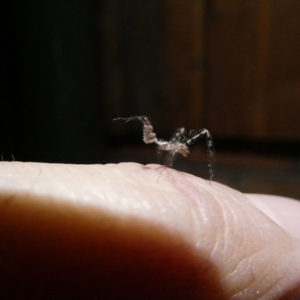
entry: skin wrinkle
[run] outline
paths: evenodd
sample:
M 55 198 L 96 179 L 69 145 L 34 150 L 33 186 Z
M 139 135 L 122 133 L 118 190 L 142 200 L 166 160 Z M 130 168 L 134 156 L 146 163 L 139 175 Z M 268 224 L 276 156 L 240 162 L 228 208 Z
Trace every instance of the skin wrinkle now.
M 222 238 L 222 245 L 224 242 L 224 231 L 223 229 L 226 227 L 226 223 L 224 214 L 222 208 L 221 210 L 221 205 L 215 198 L 215 202 L 218 206 L 220 213 L 218 214 L 222 217 L 217 221 L 220 222 L 219 228 L 222 228 L 222 230 L 217 230 L 216 231 L 216 237 L 215 242 L 210 254 L 209 259 L 214 259 L 215 253 L 217 250 L 221 249 L 220 246 L 220 242 Z
M 262 299 L 260 300 L 266 299 L 264 300 L 270 299 L 274 299 L 269 297 L 271 296 L 269 295 L 267 295 L 267 298 L 264 297 L 265 293 L 264 291 L 262 295 L 261 296 L 261 292 L 257 293 L 258 290 L 254 290 L 253 293 L 251 293 L 247 290 L 249 289 L 245 289 L 233 295 L 230 299 L 232 300 L 236 299 L 237 300 L 241 299 L 245 300 L 249 299 L 250 300 L 254 299 L 257 300 Z M 258 297 L 260 298 L 257 298 Z
M 212 190 L 208 190 L 208 191 L 203 192 L 200 194 L 198 193 L 199 197 L 201 195 L 203 198 L 206 197 L 206 199 L 208 194 L 210 199 L 209 198 L 206 202 L 204 207 L 201 202 L 200 204 L 198 200 L 197 202 L 197 206 L 196 210 L 200 212 L 200 216 L 203 221 L 203 223 L 207 224 L 211 226 L 212 221 L 211 223 L 212 218 L 220 220 L 219 219 L 220 213 L 222 216 L 222 212 L 220 204 L 217 200 Z M 193 182 L 199 191 L 200 188 L 200 191 L 204 191 L 204 189 L 208 187 L 209 187 L 210 189 L 211 185 L 206 185 L 204 188 L 204 184 L 200 184 L 198 180 L 198 183 L 197 181 L 195 182 L 194 178 L 191 178 L 192 182 Z M 218 233 L 219 229 L 215 231 Z
M 238 275 L 241 276 L 241 274 L 246 274 L 248 269 L 249 269 L 250 267 L 251 271 L 248 276 L 248 280 L 245 280 L 244 278 L 244 285 L 247 285 L 247 289 L 249 287 L 248 285 L 248 281 L 251 280 L 255 282 L 255 276 L 253 271 L 252 262 L 254 257 L 262 252 L 262 250 L 263 249 L 259 250 L 254 254 L 248 257 L 243 258 L 238 264 L 233 271 L 229 273 L 223 278 L 219 281 L 223 282 L 227 280 L 229 281 L 233 281 L 236 276 L 236 274 L 240 274 Z M 241 288 L 241 291 L 244 291 L 245 289 L 246 288 Z M 239 269 L 241 269 L 244 271 L 239 271 Z M 241 292 L 240 291 L 236 293 L 238 294 Z
M 178 194 L 174 192 L 171 188 L 173 185 L 174 178 L 169 173 L 164 185 L 156 183 L 157 174 L 158 170 L 157 166 L 154 166 L 154 168 L 144 167 L 140 168 L 137 164 L 138 170 L 129 165 L 130 168 L 133 173 L 136 174 L 133 179 L 134 185 L 136 185 L 136 188 L 131 188 L 130 191 L 134 190 L 139 191 L 137 194 L 133 195 L 131 191 L 130 194 L 125 197 L 129 199 L 132 197 L 137 199 L 143 196 L 138 193 L 140 192 L 139 185 L 144 183 L 145 181 L 148 184 L 152 191 L 151 195 L 154 200 L 149 202 L 155 205 L 154 211 L 156 212 L 155 219 L 157 223 L 162 224 L 168 224 L 168 228 L 176 233 L 180 229 L 180 231 L 185 232 L 184 228 L 193 228 L 188 224 L 183 225 L 183 221 L 185 223 L 191 218 L 187 218 L 189 210 L 182 211 L 181 206 L 177 205 L 180 203 L 177 198 L 175 202 L 173 197 L 178 198 Z M 160 215 L 160 217 L 157 215 L 157 207 L 160 212 L 159 206 L 163 207 L 164 214 Z M 145 180 L 145 176 L 139 176 L 143 170 L 147 170 L 146 175 L 150 180 Z M 173 217 L 171 217 L 175 214 L 179 216 L 176 223 Z M 122 163 L 121 165 L 127 169 L 128 165 Z M 142 177 L 144 182 L 140 184 L 141 177 Z M 155 192 L 158 197 L 153 197 Z M 139 211 L 135 213 L 139 216 Z M 173 192 L 168 193 L 169 189 Z M 129 183 L 131 187 L 133 183 Z M 186 204 L 182 207 L 186 208 Z M 157 201 L 158 198 L 161 201 Z M 171 196 L 174 194 L 174 197 Z
M 236 216 L 226 200 L 222 204 L 221 206 L 219 202 L 215 202 L 221 207 L 221 211 L 223 212 L 222 216 L 224 217 L 224 211 L 228 212 L 228 208 L 230 210 L 232 217 L 228 217 L 224 219 L 231 220 L 233 218 L 235 225 L 237 221 L 237 220 Z M 248 260 L 244 259 L 239 263 L 235 270 L 231 273 L 232 274 L 223 280 L 229 279 L 229 278 L 234 276 L 239 268 L 247 263 L 248 266 L 247 269 L 252 265 L 252 262 L 254 255 L 251 255 L 251 256 L 246 259 Z M 243 206 L 243 210 L 245 210 L 246 214 L 250 217 L 251 223 L 255 224 L 255 219 L 253 219 L 251 215 L 246 209 L 249 205 L 249 203 L 245 204 L 247 205 L 241 205 Z M 237 203 L 241 206 L 235 195 L 229 192 L 228 195 L 233 201 Z M 191 198 L 191 193 L 188 193 L 187 197 Z M 176 186 L 178 186 L 184 189 L 181 184 Z M 227 229 L 230 226 L 225 224 L 225 228 L 227 225 Z M 227 205 L 226 209 L 224 209 L 224 205 Z M 262 250 L 259 250 L 257 254 L 258 256 L 260 251 Z M 227 251 L 224 247 L 224 251 L 226 252 Z M 226 220 L 225 221 L 225 223 L 229 223 Z M 251 283 L 249 288 L 250 290 L 251 288 Z M 225 235 L 226 237 L 226 231 L 225 233 L 224 237 Z M 214 247 L 216 250 L 216 245 Z M 226 238 L 223 239 L 226 240 Z M 240 294 L 240 292 L 237 293 Z
M 249 280 L 250 281 L 251 279 L 252 283 L 245 282 L 243 287 L 239 287 L 235 292 L 232 298 L 233 299 L 257 299 L 257 291 L 260 291 L 257 283 L 258 281 L 258 279 L 253 276 L 254 277 Z M 263 289 L 263 294 L 265 294 L 264 290 Z M 258 293 L 261 295 L 261 292 Z M 255 298 L 252 297 L 255 296 Z
M 258 299 L 264 300 L 262 299 L 271 299 L 269 298 L 273 296 L 272 295 L 280 294 L 277 291 L 279 290 L 278 287 L 282 281 L 282 276 L 275 281 L 272 282 L 272 283 L 268 288 L 263 290 L 262 295 L 261 293 Z M 249 286 L 249 287 L 244 290 L 244 293 L 247 293 L 256 283 L 255 281 L 254 283 Z M 278 299 L 280 299 L 279 297 Z
M 287 288 L 289 285 L 289 281 L 291 282 L 295 282 L 295 279 L 292 278 L 289 272 L 281 272 L 280 268 L 279 270 L 275 269 L 273 272 L 277 275 L 277 277 L 275 281 L 272 277 L 272 282 L 270 288 L 269 287 L 268 291 L 273 291 L 274 296 L 275 295 L 279 295 L 282 294 L 284 290 L 288 290 Z M 300 286 L 299 276 L 298 275 L 297 286 Z M 286 263 L 284 260 L 281 265 L 287 264 Z M 300 295 L 299 293 L 297 299 L 299 299 Z M 297 257 L 297 258 L 299 262 L 299 257 Z M 294 265 L 290 264 L 288 265 L 292 266 Z M 281 297 L 277 297 L 280 299 L 281 299 Z
M 231 252 L 235 254 L 237 249 L 240 254 L 244 248 L 239 244 L 245 245 L 244 241 L 246 240 L 245 238 L 244 231 L 240 229 L 237 229 L 237 224 L 243 224 L 243 222 L 239 222 L 237 216 L 235 212 L 229 204 L 227 200 L 221 202 L 226 205 L 226 209 L 223 210 L 232 212 L 231 213 L 231 220 L 233 221 L 228 228 L 231 228 L 232 236 L 237 236 L 238 238 L 238 242 L 239 246 L 235 244 Z M 228 264 L 232 259 L 235 259 L 235 255 L 231 255 L 229 258 L 224 261 L 224 264 Z M 237 202 L 235 196 L 230 193 L 228 195 L 232 200 Z M 239 205 L 243 205 L 245 203 L 239 203 Z M 246 209 L 246 214 L 249 215 Z M 253 221 L 252 219 L 251 217 L 251 221 Z M 242 232 L 242 234 L 238 233 Z
M 230 219 L 225 216 L 226 211 L 217 199 L 213 199 L 214 207 L 214 211 L 216 211 L 216 204 L 219 208 L 219 212 L 218 216 L 222 216 L 222 222 L 219 217 L 218 220 L 218 228 L 222 228 L 222 245 L 226 245 L 226 236 L 230 236 L 229 231 L 228 219 Z M 191 184 L 186 182 L 186 180 L 183 180 L 179 181 L 175 179 L 175 184 L 178 189 L 186 195 L 190 199 L 192 199 L 192 203 L 197 203 L 197 206 L 199 206 L 199 197 L 194 193 L 190 191 L 192 190 L 193 192 L 193 188 L 191 188 Z M 226 253 L 226 247 L 223 247 L 223 251 L 220 247 L 220 242 L 221 230 L 216 230 L 217 237 L 213 240 L 215 241 L 213 245 L 211 245 L 209 253 L 209 257 L 208 259 L 214 258 L 214 252 L 225 253 Z M 199 219 L 199 215 L 195 218 Z M 209 222 L 211 226 L 211 218 Z M 206 209 L 206 213 L 207 215 L 207 211 Z M 202 185 L 201 188 L 203 188 Z
M 247 243 L 244 242 L 248 239 L 244 238 L 244 235 L 242 235 L 242 241 L 240 237 L 239 236 L 239 241 L 234 245 L 233 250 L 232 252 L 235 253 L 238 251 L 240 253 L 241 253 L 243 248 L 244 250 L 247 246 Z M 233 255 L 228 257 L 228 259 L 224 260 L 224 265 L 229 265 L 233 263 L 236 258 L 234 254 Z
M 184 179 L 178 180 L 178 177 L 173 176 L 171 175 L 173 178 L 173 182 L 179 193 L 183 194 L 185 197 L 191 200 L 190 212 L 194 212 L 194 216 L 194 217 L 190 218 L 193 223 L 194 224 L 190 227 L 193 228 L 198 228 L 198 233 L 197 235 L 195 230 L 194 232 L 195 240 L 197 241 L 199 237 L 200 224 L 200 220 L 201 220 L 201 224 L 204 224 L 202 219 L 201 218 L 201 214 L 200 217 L 198 211 L 199 213 L 198 207 L 202 205 L 199 202 L 199 196 L 198 189 L 194 186 L 193 182 L 188 181 L 190 180 Z M 202 210 L 202 215 L 208 215 L 207 208 L 205 213 Z M 197 209 L 194 209 L 194 208 L 196 204 Z M 193 214 L 190 213 L 191 217 Z M 194 220 L 197 219 L 197 221 Z M 211 221 L 209 220 L 211 224 Z M 203 249 L 203 244 L 202 247 Z
M 178 172 L 175 170 L 168 170 L 168 178 L 171 182 L 177 188 L 179 193 L 183 193 L 184 196 L 191 200 L 192 206 L 189 212 L 191 217 L 187 218 L 187 214 L 185 214 L 184 218 L 189 219 L 194 223 L 190 228 L 197 228 L 197 230 L 194 230 L 193 236 L 195 236 L 195 241 L 196 248 L 199 248 L 199 244 L 197 241 L 200 237 L 199 232 L 200 234 L 200 223 L 203 224 L 203 219 L 199 216 L 198 212 L 201 205 L 199 202 L 199 188 L 195 189 L 193 186 L 193 182 L 184 179 L 179 181 L 177 180 L 178 176 L 174 176 L 172 172 Z M 202 215 L 208 216 L 207 208 L 205 213 L 202 209 Z M 204 218 L 208 221 L 211 226 L 211 219 L 207 217 Z M 220 205 L 219 203 L 212 199 L 212 203 Z M 201 237 L 202 242 L 201 246 L 202 250 L 204 246 L 203 243 L 203 238 Z M 197 209 L 193 209 L 194 204 L 197 204 Z M 175 205 L 170 200 L 168 198 L 170 204 Z M 210 238 L 210 240 L 216 240 L 211 238 Z M 201 190 L 204 188 L 201 186 Z M 214 230 L 217 232 L 218 234 L 218 230 Z M 213 245 L 210 247 L 213 248 Z M 193 214 L 190 213 L 193 212 Z M 214 209 L 215 211 L 215 206 Z
M 223 242 L 222 243 L 222 248 L 219 250 L 223 253 L 229 252 L 228 251 L 228 246 L 230 243 L 228 245 L 228 241 L 230 241 L 230 236 L 234 236 L 232 232 L 231 222 L 230 218 L 229 211 L 223 208 L 222 210 L 222 214 L 224 222 L 224 226 L 222 229 L 222 238 Z M 221 206 L 224 207 L 224 203 L 226 206 L 226 199 L 222 204 Z
M 192 213 L 194 217 L 194 223 L 197 228 L 196 239 L 196 246 L 197 248 L 201 248 L 203 247 L 203 243 L 209 243 L 209 239 L 214 241 L 212 246 L 210 247 L 213 249 L 216 247 L 219 240 L 219 231 L 215 223 L 211 225 L 211 216 L 216 215 L 215 211 L 213 212 L 210 206 L 205 208 L 204 207 L 198 200 L 196 204 L 197 205 L 196 209 L 191 209 Z M 209 224 L 211 233 L 208 237 L 203 228 L 203 224 Z M 208 259 L 210 259 L 212 250 L 210 250 L 210 255 Z M 214 199 L 209 199 L 209 201 L 214 202 Z M 210 198 L 213 198 L 213 195 L 210 194 Z M 202 197 L 202 194 L 198 196 Z
M 257 293 L 258 289 L 257 286 L 257 282 L 254 274 L 252 274 L 252 283 L 248 286 L 244 288 L 244 287 L 240 289 L 236 292 L 235 293 L 231 298 L 232 299 L 255 299 L 252 297 L 256 296 L 257 297 Z M 253 287 L 255 287 L 254 291 L 253 289 Z M 254 298 L 257 299 L 259 299 L 258 298 Z M 251 291 L 252 289 L 253 291 Z
M 155 186 L 161 186 L 160 183 L 163 179 L 167 179 L 167 182 L 174 186 L 175 185 L 177 189 L 179 188 L 178 192 L 183 194 L 183 198 L 189 197 L 187 198 L 189 198 L 193 197 L 193 193 L 188 193 L 188 195 L 186 195 L 186 190 L 190 192 L 191 188 L 191 184 L 189 183 L 188 182 L 189 188 L 185 189 L 180 188 L 180 185 L 178 185 L 178 181 L 176 180 L 178 172 L 175 170 L 171 170 L 166 169 L 166 176 L 163 177 L 165 178 L 161 178 L 159 183 L 155 183 Z M 192 212 L 195 213 L 196 209 L 189 209 L 183 214 L 181 219 L 189 220 L 189 223 L 193 222 L 193 218 L 195 221 L 195 217 L 192 216 Z M 166 200 L 167 204 L 172 204 L 169 206 L 173 207 L 176 214 L 180 215 L 183 213 L 179 210 L 178 212 L 178 204 L 174 203 L 170 197 L 166 197 Z M 198 233 L 200 229 L 199 222 L 202 219 L 197 216 L 198 221 L 196 226 L 195 224 L 187 226 L 190 228 L 197 228 Z M 174 222 L 173 220 L 172 223 L 168 222 L 169 226 L 167 226 L 172 228 L 172 227 L 176 226 L 176 224 L 173 226 Z M 200 237 L 197 237 L 196 229 L 193 234 L 196 238 L 196 242 Z M 155 171 L 159 171 L 157 167 L 155 165 L 154 167 Z M 198 191 L 198 189 L 194 191 L 194 193 Z M 189 235 L 193 235 L 190 231 Z M 166 201 L 162 201 L 163 204 Z M 194 239 L 191 240 L 195 240 L 195 237 Z M 166 194 L 165 191 L 164 194 Z M 197 244 L 197 242 L 194 243 Z M 175 173 L 174 175 L 172 174 Z M 203 249 L 203 244 L 202 247 Z
M 256 226 L 256 221 L 258 220 L 253 219 L 253 214 L 250 213 L 249 209 L 247 209 L 249 205 L 248 201 L 247 201 L 244 203 L 239 202 L 239 205 L 242 205 L 244 209 L 244 213 L 247 215 L 247 219 L 250 220 L 253 225 L 254 229 Z M 233 199 L 231 200 L 235 200 L 235 196 L 230 193 L 229 196 Z M 227 205 L 230 210 L 232 211 L 232 209 L 230 205 Z M 260 237 L 263 239 L 266 237 L 264 235 Z M 228 204 L 228 202 L 224 201 L 224 203 Z M 236 217 L 236 216 L 233 212 L 233 216 Z M 243 222 L 238 222 L 241 224 L 243 224 Z M 254 207 L 251 207 L 251 211 L 253 208 Z M 247 228 L 249 225 L 250 224 L 247 224 Z M 260 214 L 262 213 L 260 212 L 259 212 Z M 262 231 L 259 229 L 258 229 L 258 230 Z M 257 235 L 257 232 L 256 233 Z
M 223 242 L 224 246 L 222 252 L 226 253 L 226 251 L 228 252 L 229 248 L 225 245 L 229 245 L 231 244 L 229 240 L 231 240 L 232 239 L 227 237 L 236 236 L 237 232 L 236 229 L 236 225 L 237 221 L 236 215 L 232 208 L 226 200 L 225 198 L 223 202 L 222 200 L 222 204 L 218 202 L 217 202 L 222 208 L 221 210 L 225 225 L 221 226 L 220 227 L 220 228 L 224 228 L 223 235 Z M 231 254 L 227 259 L 223 259 L 223 264 L 226 265 L 231 259 L 235 259 L 233 254 Z M 236 246 L 234 246 L 234 247 L 229 253 L 235 253 Z M 232 220 L 231 216 L 232 217 L 233 217 L 233 224 L 230 221 L 230 227 L 227 220 Z M 225 217 L 227 216 L 230 211 L 230 218 L 229 217 Z M 233 198 L 233 195 L 229 194 L 230 197 Z M 241 253 L 241 249 L 237 249 L 240 251 Z
M 199 237 L 201 236 L 200 229 L 201 226 L 199 218 L 197 213 L 193 210 L 191 212 L 191 222 L 194 226 L 194 230 L 195 248 L 197 249 L 201 249 L 202 245 L 202 241 Z
M 257 213 L 261 218 L 262 214 L 264 218 L 267 217 L 273 224 L 273 220 L 272 220 L 258 209 L 252 205 L 246 197 L 244 197 L 245 202 L 244 200 L 243 204 L 241 201 L 237 202 L 234 196 L 230 193 L 229 196 L 241 206 L 243 206 L 243 211 L 246 215 L 248 220 L 251 221 L 253 228 L 258 227 L 256 226 L 257 222 L 257 220 L 258 219 L 254 219 L 254 215 L 257 218 Z M 264 222 L 264 223 L 266 226 L 270 227 L 270 223 L 268 222 Z M 262 229 L 263 228 L 257 228 L 261 233 Z M 266 236 L 264 235 L 260 237 L 263 238 Z M 255 210 L 255 215 L 253 212 L 253 210 Z
M 281 281 L 282 283 L 282 278 L 278 278 L 275 282 L 271 282 L 273 283 L 266 289 L 264 289 L 263 293 L 260 295 L 258 299 L 262 299 L 260 300 L 266 299 L 270 299 L 270 297 L 273 293 L 273 295 L 277 293 L 276 290 L 277 290 L 280 283 Z M 253 283 L 253 284 L 246 289 L 245 288 L 245 293 L 253 287 L 256 283 Z M 275 292 L 272 292 L 273 291 Z M 266 295 L 268 296 L 265 296 Z
M 235 274 L 240 265 L 246 263 L 243 261 L 242 260 L 236 268 L 235 271 L 228 275 L 232 275 L 231 276 Z M 246 209 L 246 214 L 249 215 L 250 218 L 249 218 L 253 224 L 255 224 L 254 220 L 250 214 L 249 214 L 247 210 Z M 251 264 L 251 260 L 253 259 L 252 255 L 250 258 L 248 258 Z M 231 198 L 235 198 L 233 196 L 230 192 L 229 194 Z M 226 280 L 226 276 L 225 278 L 222 280 Z M 227 276 L 227 280 L 228 278 L 230 276 Z M 236 199 L 232 199 L 234 200 Z
M 226 272 L 229 272 L 221 281 L 232 280 L 230 281 L 236 282 L 236 278 L 235 276 L 238 272 L 237 270 L 241 267 L 239 266 L 244 264 L 246 263 L 244 262 L 249 260 L 249 264 L 251 261 L 251 256 L 249 257 L 242 258 L 242 261 L 238 260 L 241 258 L 239 257 L 243 257 L 244 253 L 243 249 L 246 249 L 243 247 L 242 249 L 238 249 L 238 251 L 237 253 L 235 249 L 237 248 L 236 245 L 230 250 L 232 251 L 228 251 L 228 253 L 232 253 L 232 255 L 228 257 L 228 258 L 224 260 L 223 265 L 226 266 L 226 270 Z M 229 269 L 230 269 L 232 269 L 232 267 L 234 267 L 234 268 L 231 272 Z M 239 263 L 235 266 L 234 266 L 237 261 Z M 247 269 L 243 267 L 244 272 Z M 239 255 L 235 254 L 238 253 L 239 253 Z M 228 267 L 227 266 L 229 266 L 229 268 L 228 270 Z M 231 268 L 230 267 L 231 266 L 232 266 Z
M 274 223 L 275 222 L 260 210 L 251 204 L 251 202 L 249 202 L 248 198 L 245 197 L 245 202 L 247 205 L 247 207 L 251 207 L 251 210 L 252 214 L 248 209 L 244 209 L 245 214 L 246 214 L 248 219 L 250 220 L 254 227 L 256 227 L 257 220 L 253 217 L 254 215 L 257 219 L 257 216 L 262 217 L 269 219 L 270 222 L 268 222 L 264 222 L 265 225 L 269 227 L 271 222 L 272 223 Z M 255 211 L 255 214 L 253 214 L 253 211 Z M 261 230 L 261 228 L 258 229 Z
M 296 200 L 277 196 L 265 195 L 248 194 L 247 197 L 254 206 L 261 210 L 266 214 L 273 220 L 282 227 L 286 230 L 292 235 L 298 239 L 300 239 L 300 236 L 298 228 L 299 227 L 298 222 L 299 216 L 298 212 L 300 209 L 300 202 Z M 283 205 L 286 206 L 284 210 L 282 209 Z
M 243 265 L 248 264 L 246 265 L 251 265 L 252 262 L 254 257 L 257 255 L 261 254 L 261 252 L 267 250 L 264 248 L 258 249 L 255 253 L 251 253 L 250 256 L 242 257 L 245 255 L 247 255 L 245 251 L 242 251 L 243 248 L 240 248 L 238 252 L 243 254 L 238 256 L 243 258 L 242 259 L 241 261 L 237 260 L 237 258 L 233 259 L 232 263 L 228 266 L 233 265 L 234 270 L 230 271 L 228 269 L 227 273 L 228 271 L 227 275 L 220 281 L 232 280 L 230 281 L 237 280 L 233 278 L 235 278 L 236 274 L 240 274 L 245 273 L 238 270 L 241 268 L 242 268 L 244 272 L 245 266 Z M 235 267 L 233 264 L 235 260 L 239 261 L 237 265 Z M 231 260 L 232 257 L 230 257 L 229 260 L 225 261 L 224 264 Z M 245 281 L 245 278 L 242 280 Z
M 269 291 L 274 290 L 273 294 L 278 296 L 279 292 L 275 292 L 277 291 L 284 290 L 285 289 L 284 285 L 286 285 L 290 282 L 294 282 L 299 285 L 299 280 L 295 282 L 295 279 L 291 277 L 291 280 L 288 280 L 290 275 L 286 268 L 283 274 L 282 271 L 282 267 L 286 262 L 287 261 L 282 261 L 282 258 L 289 257 L 288 252 L 287 255 L 283 257 L 281 257 L 280 262 L 277 259 L 275 264 L 273 264 L 271 259 L 271 263 L 265 262 L 265 265 L 270 267 L 271 268 L 270 272 L 266 272 L 268 275 L 268 273 L 273 274 L 271 278 L 273 279 L 266 283 L 264 279 L 268 278 L 268 276 L 264 276 L 265 272 L 260 274 L 260 277 L 263 276 L 261 280 L 256 279 L 256 283 L 260 283 L 259 287 L 263 286 L 264 287 L 268 286 L 267 288 Z M 271 248 L 266 248 L 259 252 L 262 253 L 262 251 L 266 251 Z M 270 257 L 269 253 L 261 256 Z M 261 265 L 260 259 L 256 264 Z M 270 299 L 270 291 L 267 298 L 265 299 Z M 244 293 L 248 293 L 246 288 Z M 263 290 L 263 294 L 268 294 Z M 271 253 L 273 253 L 273 249 L 271 249 Z M 255 257 L 257 255 L 260 253 L 256 253 Z M 276 280 L 274 277 L 276 274 Z M 276 282 L 276 285 L 274 285 L 274 282 Z M 278 286 L 280 282 L 281 286 Z M 252 261 L 253 259 L 253 254 L 252 256 Z M 240 274 L 242 274 L 241 271 Z M 276 269 L 279 268 L 278 270 Z M 253 270 L 252 273 L 253 275 Z M 280 299 L 282 298 L 277 298 Z
M 260 216 L 258 220 L 251 215 L 251 211 L 256 210 L 250 203 L 250 201 L 243 195 L 237 192 L 236 193 L 238 194 L 232 193 L 234 192 L 230 189 L 213 182 L 214 189 L 216 188 L 220 194 L 220 198 L 223 199 L 227 197 L 224 197 L 224 190 L 222 194 L 221 192 L 222 192 L 221 188 L 225 188 L 224 189 L 226 193 L 235 204 L 240 209 L 245 213 L 247 217 L 246 218 L 252 225 L 253 223 L 253 228 L 255 228 L 255 221 L 259 221 L 261 218 L 263 214 L 259 213 Z M 176 176 L 171 176 L 175 180 L 174 184 L 175 184 L 177 188 L 180 188 L 184 190 L 188 188 L 189 192 L 187 195 L 188 199 L 192 199 L 191 203 L 196 203 L 201 206 L 201 202 L 199 202 L 199 196 L 198 198 L 190 192 L 190 185 L 188 185 L 195 182 L 194 178 L 189 175 L 187 175 L 184 179 L 180 178 L 180 179 L 179 183 Z M 204 188 L 205 182 L 200 181 L 200 183 L 196 185 L 200 191 Z M 216 199 L 212 199 L 211 203 L 215 204 L 214 205 L 213 210 L 215 211 L 217 202 L 220 205 Z M 248 277 L 246 277 L 241 276 L 238 280 L 242 283 Z M 261 235 L 260 236 L 261 243 L 265 243 L 265 237 Z M 212 219 L 211 215 L 208 220 L 208 222 L 211 226 Z M 169 175 L 173 174 L 168 172 L 177 172 L 173 170 L 169 170 L 165 173 L 169 173 Z M 221 257 L 221 259 L 220 263 L 224 266 L 224 261 Z M 231 286 L 233 281 L 229 281 L 227 286 Z M 205 189 L 206 189 L 210 190 L 208 192 L 210 193 L 211 186 L 207 188 L 205 185 Z M 204 211 L 204 213 L 208 214 L 208 210 L 207 207 Z M 242 201 L 236 197 L 239 196 L 245 201 Z M 247 227 L 245 224 L 245 229 L 246 231 L 249 226 L 247 223 Z M 239 247 L 240 256 L 242 257 L 241 249 Z M 230 207 L 230 211 L 232 211 L 232 209 L 229 205 L 229 203 L 225 204 Z M 189 181 L 189 184 L 188 184 L 184 181 Z M 240 227 L 239 231 L 243 231 Z M 206 207 L 208 202 L 205 202 Z M 234 215 L 235 219 L 238 216 Z M 218 252 L 218 247 L 216 252 L 217 254 Z M 244 222 L 240 222 L 241 225 Z M 254 236 L 254 231 L 252 231 L 252 232 Z M 251 252 L 251 249 L 247 250 Z M 243 235 L 243 240 L 245 240 L 244 237 Z M 216 194 L 214 190 L 214 194 Z M 203 215 L 203 211 L 202 209 L 202 213 Z M 198 224 L 197 222 L 197 226 L 199 226 Z M 202 244 L 202 248 L 203 250 L 203 246 Z M 235 252 L 234 249 L 233 252 Z M 211 232 L 211 227 L 210 230 Z M 251 236 L 250 239 L 251 241 Z
M 193 216 L 193 213 L 195 213 L 195 210 L 188 209 L 186 210 L 185 211 L 183 215 L 182 214 L 182 211 L 181 211 L 179 206 L 172 202 L 170 198 L 167 198 L 167 204 L 172 207 L 174 212 L 180 216 L 181 214 L 181 218 L 186 219 L 184 220 L 194 225 L 189 225 L 189 228 L 193 228 L 194 230 L 193 236 L 196 237 L 196 230 L 197 226 L 195 226 L 195 223 L 193 223 L 195 220 L 195 216 Z M 172 184 L 177 188 L 177 192 L 181 194 L 182 194 L 184 200 L 185 197 L 190 197 L 190 195 L 186 195 L 185 191 L 179 188 L 178 184 L 177 186 L 178 181 L 175 178 L 172 173 L 169 173 L 168 176 L 168 180 L 171 180 Z M 200 219 L 198 218 L 197 218 L 198 220 Z

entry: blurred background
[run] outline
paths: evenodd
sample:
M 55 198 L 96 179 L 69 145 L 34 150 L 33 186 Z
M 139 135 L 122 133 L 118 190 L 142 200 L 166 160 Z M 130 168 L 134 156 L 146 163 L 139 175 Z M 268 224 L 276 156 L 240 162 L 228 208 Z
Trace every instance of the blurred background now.
M 244 192 L 276 194 L 300 199 L 300 2 L 296 0 L 198 0 L 194 1 L 158 0 L 40 0 L 33 1 L 11 0 L 0 11 L 1 32 L 0 55 L 0 70 L 2 77 L 0 88 L 0 153 L 5 161 L 10 160 L 24 161 L 70 163 L 102 163 L 128 161 L 143 163 L 157 163 L 155 145 L 145 145 L 142 140 L 142 126 L 139 122 L 125 123 L 121 121 L 112 122 L 112 118 L 139 115 L 149 116 L 159 137 L 166 139 L 179 127 L 185 126 L 188 130 L 206 127 L 212 132 L 216 149 L 216 173 L 214 179 Z M 189 158 L 175 160 L 174 168 L 208 178 L 207 162 L 203 140 L 190 149 Z

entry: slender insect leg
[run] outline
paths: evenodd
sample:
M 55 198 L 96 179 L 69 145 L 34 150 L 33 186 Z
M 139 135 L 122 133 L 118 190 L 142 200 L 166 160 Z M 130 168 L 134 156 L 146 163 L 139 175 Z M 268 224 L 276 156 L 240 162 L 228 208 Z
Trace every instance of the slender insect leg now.
M 113 121 L 118 120 L 123 120 L 126 122 L 137 120 L 139 120 L 143 125 L 143 140 L 146 144 L 153 143 L 157 143 L 157 140 L 156 135 L 153 131 L 153 128 L 149 119 L 145 116 L 133 116 L 135 117 L 123 118 L 119 118 L 113 119 Z
M 163 172 L 167 170 L 167 167 L 170 167 L 171 169 L 174 159 L 174 154 L 172 153 L 161 150 L 158 150 L 159 154 L 162 155 L 163 159 L 163 164 L 161 166 L 162 169 L 160 173 L 158 179 L 157 177 L 157 182 L 158 182 Z M 164 153 L 165 152 L 167 153 Z
M 206 136 L 206 145 L 208 157 L 209 162 L 208 167 L 209 165 L 209 173 L 210 181 L 211 181 L 215 173 L 215 149 L 213 141 L 211 136 L 209 132 L 208 131 L 209 135 Z
M 200 139 L 200 138 L 205 137 L 205 142 L 208 158 L 209 175 L 210 181 L 211 181 L 215 173 L 215 149 L 211 134 L 208 130 L 204 128 L 197 131 L 194 130 L 189 133 L 188 139 L 186 142 L 187 145 L 191 145 L 193 144 Z

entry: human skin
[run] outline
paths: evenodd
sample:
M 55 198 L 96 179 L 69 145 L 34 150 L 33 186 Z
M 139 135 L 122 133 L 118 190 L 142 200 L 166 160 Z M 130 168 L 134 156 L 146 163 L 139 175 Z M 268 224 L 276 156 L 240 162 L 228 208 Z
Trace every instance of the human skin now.
M 1 299 L 300 299 L 300 202 L 274 196 L 246 195 L 220 184 L 156 165 L 142 165 L 131 163 L 100 165 L 71 165 L 11 162 L 0 162 L 0 287 Z

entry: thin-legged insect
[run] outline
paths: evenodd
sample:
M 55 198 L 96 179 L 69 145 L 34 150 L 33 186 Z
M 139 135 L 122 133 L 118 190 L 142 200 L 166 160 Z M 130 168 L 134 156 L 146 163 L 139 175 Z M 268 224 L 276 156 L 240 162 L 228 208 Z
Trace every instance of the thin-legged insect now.
M 138 120 L 143 124 L 143 141 L 147 144 L 153 143 L 157 144 L 158 152 L 161 157 L 164 156 L 165 166 L 172 167 L 175 156 L 179 153 L 185 157 L 188 155 L 189 151 L 188 147 L 196 143 L 199 139 L 204 138 L 208 156 L 209 178 L 211 182 L 215 172 L 215 150 L 211 134 L 208 130 L 204 128 L 199 130 L 192 130 L 187 134 L 186 130 L 182 127 L 176 130 L 171 137 L 169 141 L 166 141 L 161 139 L 157 139 L 156 135 L 153 131 L 153 127 L 149 119 L 145 116 L 133 116 L 135 117 L 123 118 L 117 118 L 113 120 L 123 120 L 126 122 Z

